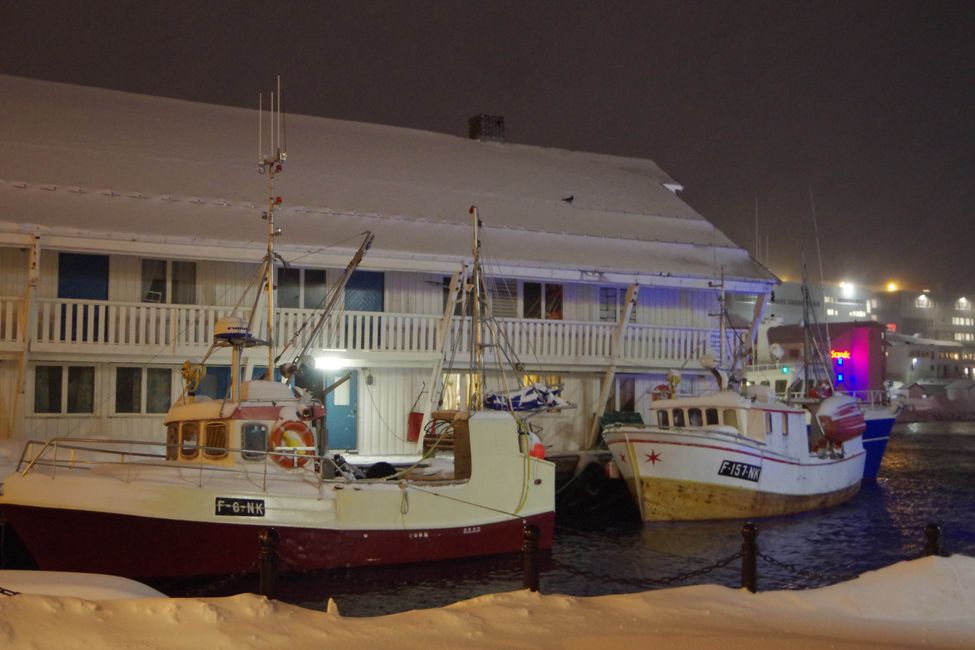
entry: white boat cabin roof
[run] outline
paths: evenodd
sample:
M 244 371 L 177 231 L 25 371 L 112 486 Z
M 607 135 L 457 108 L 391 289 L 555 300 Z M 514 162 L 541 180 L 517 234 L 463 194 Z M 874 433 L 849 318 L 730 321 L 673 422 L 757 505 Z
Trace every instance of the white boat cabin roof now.
M 343 266 L 358 242 L 348 241 L 368 228 L 377 238 L 361 269 L 453 272 L 470 253 L 469 207 L 477 204 L 484 224 L 483 244 L 495 275 L 567 281 L 705 286 L 722 269 L 730 290 L 757 291 L 778 280 L 674 193 L 681 186 L 650 160 L 468 139 L 437 133 L 298 115 L 287 115 L 288 159 L 274 189 L 284 200 L 275 217 L 284 234 L 275 242 L 279 253 L 306 266 Z M 267 184 L 258 174 L 258 110 L 205 104 L 0 75 L 0 201 L 0 245 L 20 245 L 38 232 L 47 246 L 64 250 L 236 261 L 257 260 L 263 255 L 265 231 L 259 217 L 267 198 Z
M 697 408 L 701 409 L 712 408 L 724 409 L 729 408 L 739 408 L 758 409 L 803 414 L 804 410 L 780 401 L 771 396 L 767 399 L 754 399 L 735 392 L 726 390 L 702 395 L 656 400 L 650 404 L 650 410 L 658 410 L 680 408 Z

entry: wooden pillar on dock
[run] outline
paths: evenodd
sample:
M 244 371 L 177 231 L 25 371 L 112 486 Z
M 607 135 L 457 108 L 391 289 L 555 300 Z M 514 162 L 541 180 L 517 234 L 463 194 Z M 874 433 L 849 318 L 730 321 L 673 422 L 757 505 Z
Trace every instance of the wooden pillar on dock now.
M 591 427 L 583 448 L 588 449 L 594 448 L 600 431 L 600 420 L 605 411 L 605 406 L 614 383 L 617 364 L 622 352 L 622 338 L 631 313 L 635 307 L 639 291 L 639 285 L 635 283 L 628 288 L 623 309 L 620 310 L 620 317 L 611 343 L 610 358 L 601 386 Z

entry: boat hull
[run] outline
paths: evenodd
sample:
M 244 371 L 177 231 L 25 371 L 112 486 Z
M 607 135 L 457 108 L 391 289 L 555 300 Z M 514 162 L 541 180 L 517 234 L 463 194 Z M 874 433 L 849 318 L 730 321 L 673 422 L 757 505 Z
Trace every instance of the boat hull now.
M 772 517 L 831 507 L 851 499 L 860 489 L 859 483 L 826 494 L 804 495 L 779 494 L 690 481 L 649 478 L 640 478 L 638 487 L 629 482 L 635 498 L 640 501 L 641 511 L 644 521 L 686 521 Z
M 854 453 L 821 458 L 811 455 L 801 458 L 772 453 L 758 444 L 738 436 L 706 431 L 679 433 L 674 430 L 630 429 L 620 428 L 604 435 L 645 521 L 683 521 L 769 517 L 830 507 L 852 498 L 860 489 L 865 454 L 861 447 Z
M 183 521 L 109 513 L 14 505 L 4 505 L 4 513 L 42 570 L 103 573 L 133 578 L 148 578 L 257 572 L 260 547 L 258 535 L 266 526 L 200 521 Z M 540 548 L 551 547 L 554 523 L 554 511 L 500 522 L 449 528 L 397 530 L 348 530 L 274 526 L 281 540 L 278 549 L 283 573 L 363 566 L 402 564 L 519 552 L 522 546 L 524 525 L 536 525 L 540 530 Z
M 892 429 L 895 423 L 895 417 L 885 409 L 880 413 L 871 412 L 868 408 L 865 413 L 866 425 L 866 430 L 863 435 L 863 445 L 866 452 L 863 480 L 868 481 L 876 481 Z

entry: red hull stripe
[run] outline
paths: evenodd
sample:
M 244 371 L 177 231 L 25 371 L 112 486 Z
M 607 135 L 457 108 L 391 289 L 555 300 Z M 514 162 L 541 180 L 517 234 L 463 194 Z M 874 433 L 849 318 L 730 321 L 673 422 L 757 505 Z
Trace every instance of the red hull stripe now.
M 634 439 L 632 438 L 627 441 L 622 440 L 614 443 L 610 443 L 610 446 L 617 445 L 625 445 L 627 442 L 632 443 L 645 443 L 649 444 L 677 446 L 701 448 L 718 450 L 756 458 L 766 461 L 798 466 L 804 464 L 799 462 L 785 460 L 752 452 L 743 451 L 738 449 L 713 445 L 709 445 L 697 443 L 685 443 L 662 440 L 644 439 Z M 846 462 L 854 459 L 866 452 L 859 452 L 853 455 L 822 464 L 832 464 Z
M 259 549 L 258 535 L 264 526 L 213 522 L 190 522 L 104 513 L 7 505 L 3 511 L 41 569 L 47 570 L 103 573 L 133 578 L 145 578 L 223 575 L 245 571 L 256 572 Z M 502 522 L 446 529 L 349 531 L 345 530 L 276 527 L 280 540 L 281 570 L 287 572 L 389 564 L 402 564 L 520 552 L 526 522 L 540 527 L 540 548 L 551 548 L 555 512 Z

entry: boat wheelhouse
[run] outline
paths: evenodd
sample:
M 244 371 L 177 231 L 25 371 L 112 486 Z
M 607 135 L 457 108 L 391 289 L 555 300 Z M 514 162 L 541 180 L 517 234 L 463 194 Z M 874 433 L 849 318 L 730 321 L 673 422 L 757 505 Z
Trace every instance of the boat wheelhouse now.
M 764 395 L 748 397 L 728 390 L 712 394 L 655 401 L 651 408 L 649 425 L 620 424 L 608 428 L 602 433 L 646 521 L 701 520 L 776 516 L 827 507 L 843 502 L 858 492 L 863 471 L 862 416 L 852 403 L 841 397 L 823 403 L 814 417 L 815 427 L 807 427 L 807 412 Z

